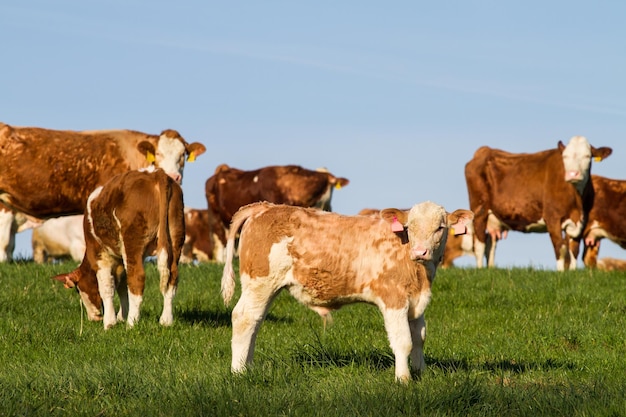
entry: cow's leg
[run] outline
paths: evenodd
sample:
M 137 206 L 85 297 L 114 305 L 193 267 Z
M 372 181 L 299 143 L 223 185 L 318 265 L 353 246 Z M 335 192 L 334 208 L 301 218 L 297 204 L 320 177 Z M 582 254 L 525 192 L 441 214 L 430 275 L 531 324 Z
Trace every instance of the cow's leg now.
M 583 261 L 585 265 L 589 268 L 597 268 L 597 263 L 600 246 L 600 240 L 596 240 L 591 245 L 586 242 L 583 251 Z
M 102 299 L 104 312 L 103 323 L 105 330 L 116 324 L 116 318 L 114 304 L 113 302 L 115 290 L 115 283 L 112 273 L 113 261 L 104 256 L 98 263 L 97 279 L 99 292 Z
M 256 278 L 252 280 L 245 274 L 241 276 L 242 288 L 242 294 L 232 312 L 232 352 L 231 371 L 237 373 L 242 372 L 253 361 L 254 348 L 258 331 L 270 305 L 277 293 L 277 289 L 272 286 L 263 278 Z
M 13 248 L 11 246 L 12 240 L 14 243 L 14 233 L 12 225 L 15 217 L 12 211 L 2 209 L 0 212 L 0 262 L 12 261 Z
M 411 333 L 412 344 L 412 348 L 410 356 L 411 360 L 411 368 L 415 371 L 423 372 L 426 368 L 423 351 L 426 334 L 426 328 L 424 315 L 422 314 L 419 318 L 408 321 Z
M 159 321 L 161 325 L 168 326 L 173 323 L 173 316 L 172 303 L 176 291 L 178 272 L 176 262 L 169 262 L 168 252 L 162 247 L 157 255 L 157 262 L 160 278 L 160 287 L 163 298 L 163 310 Z
M 485 255 L 487 267 L 495 267 L 495 255 L 497 244 L 497 239 L 495 239 L 493 235 L 487 233 L 485 244 Z
M 554 249 L 555 257 L 557 261 L 557 271 L 564 271 L 567 265 L 569 267 L 570 259 L 570 251 L 568 243 L 564 238 L 560 226 L 556 228 L 552 227 L 548 223 L 548 230 L 552 244 Z
M 145 272 L 143 264 L 143 260 L 142 251 L 134 252 L 138 254 L 133 257 L 129 257 L 126 262 L 127 281 L 128 293 L 128 312 L 127 323 L 129 327 L 133 327 L 138 322 L 140 315 L 140 308 L 142 303 L 145 284 Z M 129 248 L 126 249 L 130 252 Z
M 395 375 L 397 381 L 404 382 L 408 382 L 411 378 L 409 368 L 409 356 L 412 352 L 413 348 L 410 328 L 407 313 L 407 308 L 397 309 L 381 308 L 383 314 L 384 322 L 391 348 L 395 356 Z
M 486 243 L 481 241 L 477 238 L 475 238 L 474 241 L 474 252 L 476 259 L 476 264 L 477 268 L 482 268 L 484 267 L 484 263 L 486 250 Z
M 120 308 L 117 315 L 117 321 L 123 321 L 127 320 L 129 308 L 128 287 L 126 276 L 124 268 L 120 265 L 117 269 L 115 276 L 116 278 L 116 284 L 118 296 L 120 300 Z

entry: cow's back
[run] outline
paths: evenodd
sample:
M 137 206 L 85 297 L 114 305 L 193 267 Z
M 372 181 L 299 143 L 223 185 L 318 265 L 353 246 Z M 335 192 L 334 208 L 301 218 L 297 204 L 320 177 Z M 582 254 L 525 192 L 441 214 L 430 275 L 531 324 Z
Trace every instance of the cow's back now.
M 390 232 L 389 224 L 381 220 L 363 216 L 350 217 L 317 210 L 280 205 L 274 207 L 260 215 L 252 217 L 242 228 L 240 242 L 240 271 L 254 277 L 267 276 L 272 269 L 280 265 L 285 268 L 292 268 L 293 277 L 309 292 L 304 299 L 297 297 L 306 304 L 321 305 L 328 301 L 363 293 L 365 286 L 371 286 L 379 288 L 389 285 L 408 289 L 409 294 L 419 294 L 425 282 L 416 279 L 420 265 L 410 260 L 407 248 L 395 234 Z
M 27 127 L 20 128 L 3 125 L 0 128 L 0 165 L 12 168 L 4 172 L 0 180 L 0 192 L 8 192 L 8 203 L 20 211 L 39 217 L 51 217 L 61 214 L 78 214 L 82 213 L 89 194 L 99 185 L 103 184 L 115 175 L 133 169 L 142 168 L 148 164 L 137 148 L 138 139 L 144 138 L 130 131 L 81 132 L 53 130 Z M 37 199 L 33 199 L 31 195 L 37 195 Z

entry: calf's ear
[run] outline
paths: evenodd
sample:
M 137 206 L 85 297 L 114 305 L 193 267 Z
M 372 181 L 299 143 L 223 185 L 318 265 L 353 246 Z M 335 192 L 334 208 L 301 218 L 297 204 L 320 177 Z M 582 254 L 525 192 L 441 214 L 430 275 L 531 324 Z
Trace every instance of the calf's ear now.
M 447 214 L 447 221 L 448 227 L 453 235 L 459 235 L 467 233 L 467 225 L 471 223 L 474 217 L 473 211 L 463 209 L 459 209 Z
M 380 211 L 380 217 L 388 223 L 390 224 L 391 231 L 396 232 L 403 232 L 404 228 L 408 221 L 408 213 L 404 211 L 398 209 L 392 208 L 388 208 Z
M 193 143 L 186 145 L 187 159 L 188 162 L 194 162 L 196 157 L 202 154 L 206 151 L 206 147 L 202 144 L 198 142 L 193 142 Z
M 65 288 L 74 288 L 78 280 L 77 272 L 76 271 L 72 271 L 72 272 L 64 274 L 60 274 L 53 277 L 51 278 L 62 283 L 63 283 Z

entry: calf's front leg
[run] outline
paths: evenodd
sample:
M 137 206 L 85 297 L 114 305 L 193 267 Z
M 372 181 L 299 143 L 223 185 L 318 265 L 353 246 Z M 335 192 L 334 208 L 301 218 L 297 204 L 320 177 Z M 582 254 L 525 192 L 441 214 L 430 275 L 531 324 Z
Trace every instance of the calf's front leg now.
M 409 368 L 409 357 L 413 348 L 410 329 L 407 312 L 408 312 L 408 307 L 397 309 L 382 308 L 384 322 L 391 348 L 395 356 L 395 376 L 396 380 L 401 382 L 406 383 L 411 379 Z

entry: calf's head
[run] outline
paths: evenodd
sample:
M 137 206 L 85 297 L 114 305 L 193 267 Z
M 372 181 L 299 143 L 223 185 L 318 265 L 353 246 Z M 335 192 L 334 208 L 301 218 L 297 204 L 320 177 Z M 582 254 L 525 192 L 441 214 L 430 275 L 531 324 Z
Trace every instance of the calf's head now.
M 429 201 L 414 205 L 408 212 L 396 209 L 385 209 L 381 211 L 381 217 L 390 223 L 391 230 L 404 237 L 409 245 L 410 259 L 421 262 L 432 262 L 436 265 L 442 260 L 449 229 L 453 235 L 465 234 L 467 226 L 473 219 L 474 215 L 470 210 L 459 209 L 451 213 L 447 213 L 443 207 Z
M 56 275 L 52 278 L 64 284 L 65 288 L 75 288 L 79 294 L 87 312 L 88 319 L 92 321 L 98 321 L 102 320 L 102 312 L 103 304 L 99 293 L 96 275 L 91 269 L 84 268 L 82 263 L 77 269 L 69 273 Z
M 137 145 L 139 150 L 145 155 L 148 162 L 153 163 L 158 168 L 162 169 L 173 179 L 180 184 L 182 180 L 185 161 L 185 155 L 188 162 L 193 162 L 195 158 L 206 151 L 205 146 L 198 142 L 188 144 L 177 131 L 169 129 L 162 132 L 158 139 L 156 149 L 153 144 L 147 141 L 143 141 Z

